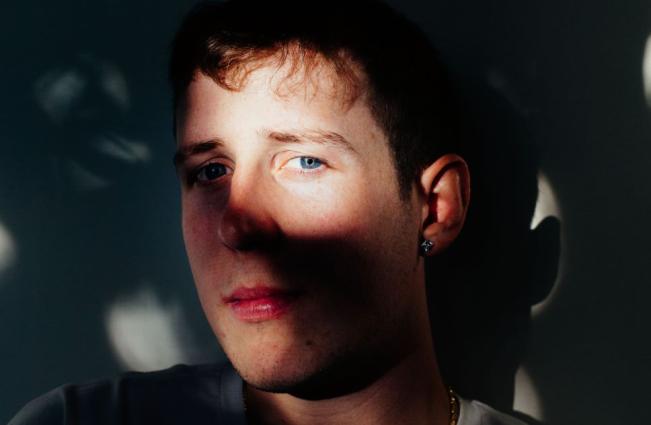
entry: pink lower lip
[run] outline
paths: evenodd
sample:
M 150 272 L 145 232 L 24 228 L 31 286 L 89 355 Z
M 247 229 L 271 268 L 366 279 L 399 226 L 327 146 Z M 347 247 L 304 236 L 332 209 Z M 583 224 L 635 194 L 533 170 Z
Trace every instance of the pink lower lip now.
M 249 322 L 257 322 L 274 319 L 283 315 L 290 307 L 297 296 L 292 293 L 272 291 L 261 291 L 257 290 L 254 292 L 250 291 L 244 295 L 240 292 L 240 296 L 231 297 L 225 301 L 238 319 Z

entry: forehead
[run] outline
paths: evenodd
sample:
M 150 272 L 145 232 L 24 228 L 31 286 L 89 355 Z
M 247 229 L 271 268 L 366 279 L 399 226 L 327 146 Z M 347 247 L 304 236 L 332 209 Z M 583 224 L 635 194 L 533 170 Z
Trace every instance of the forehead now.
M 177 111 L 177 140 L 180 145 L 208 139 L 217 136 L 221 138 L 238 135 L 225 133 L 235 133 L 244 129 L 261 129 L 279 130 L 305 128 L 342 133 L 352 142 L 368 149 L 384 151 L 388 144 L 382 130 L 378 126 L 369 109 L 365 90 L 351 91 L 350 85 L 339 76 L 332 67 L 320 65 L 306 72 L 296 72 L 295 65 L 286 63 L 281 66 L 267 64 L 248 71 L 244 82 L 234 89 L 224 86 L 204 73 L 196 72 L 193 79 L 179 103 Z

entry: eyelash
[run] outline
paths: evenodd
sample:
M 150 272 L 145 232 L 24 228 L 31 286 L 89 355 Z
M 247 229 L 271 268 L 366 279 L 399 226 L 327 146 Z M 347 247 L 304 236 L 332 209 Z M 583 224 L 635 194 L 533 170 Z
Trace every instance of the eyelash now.
M 228 169 L 227 165 L 217 162 L 209 162 L 209 163 L 199 166 L 190 173 L 188 177 L 188 183 L 191 187 L 196 184 L 204 185 L 208 185 L 219 180 L 230 173 L 227 172 L 212 180 L 200 181 L 199 177 L 202 172 L 206 171 L 209 166 L 220 166 L 226 169 Z M 303 158 L 315 160 L 321 165 L 317 168 L 309 169 L 297 169 L 296 172 L 302 175 L 314 174 L 322 172 L 322 167 L 327 165 L 326 161 L 313 156 L 301 155 L 289 159 L 285 164 L 289 163 L 290 161 Z

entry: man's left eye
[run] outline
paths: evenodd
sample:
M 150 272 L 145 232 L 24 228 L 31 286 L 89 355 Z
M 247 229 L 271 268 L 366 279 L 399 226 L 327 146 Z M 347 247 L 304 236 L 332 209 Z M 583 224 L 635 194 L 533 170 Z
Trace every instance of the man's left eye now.
M 302 170 L 312 170 L 320 168 L 324 163 L 319 159 L 314 157 L 304 156 L 293 158 L 287 162 L 285 166 L 292 164 L 289 168 L 299 168 Z

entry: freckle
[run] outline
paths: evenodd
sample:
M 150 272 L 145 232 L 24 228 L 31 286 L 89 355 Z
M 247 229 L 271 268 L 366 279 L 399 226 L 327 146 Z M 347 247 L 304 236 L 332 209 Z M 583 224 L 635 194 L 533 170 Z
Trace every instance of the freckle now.
M 306 340 L 306 341 L 305 345 L 307 346 L 311 346 L 313 345 L 313 341 L 311 340 Z

